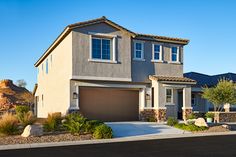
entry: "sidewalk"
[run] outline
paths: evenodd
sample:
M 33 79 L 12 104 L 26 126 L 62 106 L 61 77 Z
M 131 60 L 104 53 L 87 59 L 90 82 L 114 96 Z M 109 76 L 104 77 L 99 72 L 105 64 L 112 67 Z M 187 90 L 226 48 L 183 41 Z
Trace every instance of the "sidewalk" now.
M 226 132 L 208 133 L 197 133 L 193 134 L 193 133 L 182 134 L 178 134 L 160 135 L 150 135 L 138 136 L 126 137 L 109 139 L 93 140 L 75 141 L 61 142 L 43 143 L 24 144 L 8 145 L 4 145 L 0 146 L 0 150 L 22 149 L 33 148 L 52 147 L 62 146 L 79 145 L 95 144 L 106 143 L 124 142 L 133 141 L 140 141 L 147 140 L 164 139 L 179 138 L 196 137 L 211 136 L 230 135 L 236 135 L 236 131 L 229 131 L 231 132 Z

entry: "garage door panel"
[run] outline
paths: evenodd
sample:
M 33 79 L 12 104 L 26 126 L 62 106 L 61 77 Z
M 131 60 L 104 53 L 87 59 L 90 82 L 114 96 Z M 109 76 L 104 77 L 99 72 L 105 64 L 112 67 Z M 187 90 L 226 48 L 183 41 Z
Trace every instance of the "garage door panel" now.
M 86 117 L 90 119 L 96 119 L 106 121 L 131 121 L 138 120 L 138 115 L 139 111 L 138 107 L 139 101 L 139 94 L 138 90 L 113 89 L 109 88 L 100 88 L 84 87 L 80 87 L 80 107 L 82 114 Z

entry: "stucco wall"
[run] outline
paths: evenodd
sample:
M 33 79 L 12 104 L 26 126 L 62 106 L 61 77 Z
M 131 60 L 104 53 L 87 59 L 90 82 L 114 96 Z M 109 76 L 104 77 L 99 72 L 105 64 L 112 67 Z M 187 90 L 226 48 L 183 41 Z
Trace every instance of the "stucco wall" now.
M 180 45 L 174 45 L 176 46 L 180 46 L 179 56 L 180 60 L 180 64 L 173 63 L 169 63 L 171 59 L 170 57 L 171 53 L 171 46 L 175 46 L 172 44 L 164 43 L 160 43 L 160 42 L 157 44 L 161 44 L 163 48 L 162 50 L 163 56 L 163 63 L 151 62 L 152 58 L 152 44 L 154 44 L 158 42 L 133 39 L 132 42 L 131 46 L 132 50 L 131 52 L 132 56 L 132 81 L 137 82 L 149 82 L 148 76 L 151 75 L 169 76 L 182 77 L 183 77 L 183 47 Z M 145 61 L 141 61 L 133 60 L 134 56 L 134 42 L 136 41 L 140 41 L 144 42 L 144 57 Z
M 130 50 L 131 52 L 130 44 L 131 40 L 129 35 L 114 28 L 104 23 L 99 23 L 101 24 L 97 24 L 80 28 L 74 29 L 72 33 L 73 33 L 73 38 L 72 36 L 73 42 L 73 76 L 94 76 L 99 77 L 118 78 L 124 78 L 131 79 L 131 57 Z M 101 63 L 88 61 L 89 57 L 90 49 L 90 45 L 89 32 L 103 33 L 106 34 L 118 35 L 116 42 L 116 54 L 118 63 Z
M 45 71 L 46 69 L 46 59 L 39 65 L 38 82 L 38 88 L 35 95 L 39 97 L 38 108 L 37 107 L 38 112 L 38 114 L 37 112 L 38 117 L 47 117 L 48 113 L 56 112 L 60 112 L 63 114 L 65 114 L 69 107 L 70 99 L 69 100 L 70 94 L 70 80 L 72 73 L 72 33 L 70 33 L 52 52 L 47 58 L 48 58 L 49 66 L 49 71 L 47 75 Z M 44 64 L 44 71 L 42 71 L 42 64 Z M 52 63 L 51 60 L 51 54 L 52 56 Z M 43 102 L 42 99 L 42 94 L 43 96 Z

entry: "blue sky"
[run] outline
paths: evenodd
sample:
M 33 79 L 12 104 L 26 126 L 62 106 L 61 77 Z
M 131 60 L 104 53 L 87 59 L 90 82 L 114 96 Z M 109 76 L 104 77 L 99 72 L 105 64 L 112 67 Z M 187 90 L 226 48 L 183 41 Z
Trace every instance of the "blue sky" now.
M 184 72 L 195 71 L 208 74 L 215 74 L 228 72 L 232 72 L 236 73 L 236 50 L 234 50 L 236 42 L 236 1 L 232 0 L 137 0 L 73 0 L 0 0 L 0 79 L 11 79 L 15 81 L 19 79 L 25 79 L 28 83 L 27 88 L 32 90 L 34 85 L 37 81 L 36 76 L 36 70 L 33 65 L 42 54 L 60 33 L 66 25 L 77 22 L 105 16 L 111 20 L 135 32 L 185 38 L 190 39 L 189 45 L 185 47 L 184 68 Z

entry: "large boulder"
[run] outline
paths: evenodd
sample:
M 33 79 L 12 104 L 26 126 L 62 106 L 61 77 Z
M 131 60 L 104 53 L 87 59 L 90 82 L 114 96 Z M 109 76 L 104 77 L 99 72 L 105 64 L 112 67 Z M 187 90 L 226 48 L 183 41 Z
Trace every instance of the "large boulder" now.
M 208 125 L 205 120 L 204 118 L 198 118 L 196 119 L 194 124 L 197 126 L 202 127 L 203 126 L 204 127 L 208 127 Z
M 43 134 L 43 130 L 42 126 L 36 125 L 27 125 L 24 130 L 22 134 L 21 135 L 22 137 L 37 136 L 42 136 Z

